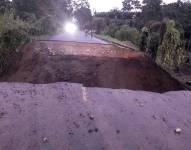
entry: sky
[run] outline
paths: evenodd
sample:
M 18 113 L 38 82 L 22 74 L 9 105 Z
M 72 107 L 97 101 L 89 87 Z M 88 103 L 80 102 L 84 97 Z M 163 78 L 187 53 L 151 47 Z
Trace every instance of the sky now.
M 89 0 L 90 4 L 92 10 L 96 10 L 98 12 L 108 11 L 114 8 L 122 8 L 122 1 L 124 0 Z M 173 2 L 178 0 L 162 0 L 166 3 L 168 3 Z

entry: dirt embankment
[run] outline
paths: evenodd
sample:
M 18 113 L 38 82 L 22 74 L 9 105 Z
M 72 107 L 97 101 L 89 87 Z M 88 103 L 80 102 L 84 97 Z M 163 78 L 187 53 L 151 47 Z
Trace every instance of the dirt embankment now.
M 139 52 L 134 52 L 124 48 L 118 47 L 112 45 L 94 44 L 75 43 L 69 42 L 45 42 L 41 41 L 28 44 L 23 50 L 23 57 L 19 64 L 15 67 L 9 71 L 9 73 L 2 77 L 0 81 L 7 82 L 24 82 L 40 84 L 47 83 L 62 82 L 66 82 L 81 83 L 85 86 L 92 87 L 120 88 L 126 89 L 139 90 L 162 92 L 182 89 L 179 83 L 175 80 L 167 73 L 161 69 L 155 64 L 141 53 Z

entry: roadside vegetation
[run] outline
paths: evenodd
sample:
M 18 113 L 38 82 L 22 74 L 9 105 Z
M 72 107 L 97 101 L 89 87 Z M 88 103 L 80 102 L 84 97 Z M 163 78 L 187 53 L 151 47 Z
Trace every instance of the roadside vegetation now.
M 109 43 L 111 43 L 125 47 L 132 50 L 136 50 L 139 51 L 139 47 L 133 44 L 132 42 L 128 41 L 121 41 L 108 35 L 102 34 L 94 34 L 95 37 L 99 39 L 101 39 L 108 42 Z
M 82 29 L 82 23 L 88 24 L 91 21 L 92 17 L 89 4 L 87 0 L 80 0 L 76 1 L 68 0 L 11 0 L 0 0 L 0 75 L 7 71 L 10 66 L 16 63 L 17 59 L 21 57 L 21 47 L 31 40 L 40 39 L 56 33 L 60 28 L 63 28 L 63 24 L 67 21 L 71 20 L 75 16 L 78 20 L 80 26 Z
M 178 70 L 182 65 L 189 64 L 189 54 L 191 51 L 191 3 L 188 1 L 184 1 L 178 0 L 177 2 L 166 4 L 161 0 L 143 0 L 143 4 L 138 0 L 123 0 L 123 7 L 121 10 L 115 9 L 109 12 L 105 12 L 95 13 L 93 18 L 94 30 L 97 34 L 112 40 L 116 39 L 120 42 L 124 43 L 129 41 L 138 47 L 142 51 L 146 53 L 154 61 L 165 69 L 174 71 Z
M 13 62 L 15 58 L 16 60 L 15 56 L 17 56 L 20 48 L 23 44 L 29 40 L 29 31 L 30 25 L 26 22 L 23 21 L 18 18 L 15 17 L 14 12 L 6 11 L 8 12 L 6 12 L 0 16 L 0 74 L 1 74 L 8 69 L 8 68 Z

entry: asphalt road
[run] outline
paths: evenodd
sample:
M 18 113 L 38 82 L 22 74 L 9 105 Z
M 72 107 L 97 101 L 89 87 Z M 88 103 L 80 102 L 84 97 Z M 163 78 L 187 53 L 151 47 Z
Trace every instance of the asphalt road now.
M 138 92 L 126 90 L 117 90 L 93 88 L 86 88 L 78 84 L 59 83 L 42 85 L 7 83 L 1 83 L 0 88 L 0 150 L 189 150 L 191 146 L 190 140 L 191 138 L 191 109 L 190 92 L 174 92 L 162 94 L 143 92 Z M 174 132 L 177 127 L 183 131 L 179 133 Z
M 100 39 L 93 37 L 90 36 L 92 35 L 87 35 L 83 32 L 79 31 L 74 34 L 64 33 L 63 33 L 56 35 L 52 36 L 47 40 L 60 41 L 72 41 L 77 42 L 92 43 L 104 44 L 108 44 L 108 43 Z

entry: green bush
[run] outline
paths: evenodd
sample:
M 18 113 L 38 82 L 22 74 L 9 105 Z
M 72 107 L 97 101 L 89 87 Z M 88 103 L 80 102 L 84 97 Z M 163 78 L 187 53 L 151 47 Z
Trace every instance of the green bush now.
M 163 67 L 169 69 L 174 70 L 180 67 L 180 65 L 181 65 L 186 62 L 186 57 L 188 54 L 186 50 L 185 49 L 184 43 L 181 38 L 181 32 L 177 29 L 174 21 L 172 20 L 166 20 L 166 32 L 164 35 L 164 37 L 162 43 L 159 47 L 157 53 L 157 55 L 156 62 Z
M 130 41 L 135 44 L 138 45 L 140 40 L 140 35 L 139 31 L 135 28 L 130 27 L 127 25 L 118 26 L 116 25 L 111 25 L 107 27 L 106 26 L 105 33 L 105 34 L 117 39 L 121 41 Z
M 140 37 L 140 35 L 139 31 L 135 28 L 130 27 L 126 25 L 122 25 L 124 26 L 121 26 L 119 30 L 117 30 L 115 34 L 115 38 L 116 38 L 122 41 L 130 41 L 135 44 L 138 45 Z
M 150 56 L 154 61 L 156 59 L 157 51 L 160 44 L 160 34 L 155 32 L 154 32 L 150 33 L 150 34 L 147 40 L 147 47 L 146 52 L 149 56 L 150 54 Z
M 145 26 L 142 30 L 142 33 L 141 33 L 139 46 L 141 51 L 146 52 L 147 48 L 147 41 L 149 34 L 149 29 L 146 27 Z
M 114 38 L 117 31 L 118 29 L 119 31 L 119 27 L 115 25 L 110 25 L 108 26 L 107 26 L 105 30 L 105 34 L 110 36 Z
M 105 25 L 105 24 L 104 20 L 100 18 L 97 18 L 92 21 L 92 26 L 95 31 L 96 34 L 101 34 L 104 29 Z
M 49 35 L 55 33 L 60 25 L 59 24 L 59 23 L 55 21 L 53 17 L 49 16 L 44 17 L 39 19 L 33 18 L 35 19 L 30 22 L 31 25 L 29 29 L 29 34 L 35 36 L 45 35 Z
M 165 19 L 161 22 L 153 22 L 148 26 L 143 28 L 142 30 L 142 34 L 140 44 L 140 48 L 145 52 L 155 61 L 161 66 L 164 68 L 172 70 L 179 68 L 182 64 L 186 62 L 186 59 L 188 55 L 187 51 L 185 49 L 184 41 L 182 40 L 183 30 L 179 27 L 177 27 L 174 21 L 169 19 Z
M 8 49 L 16 50 L 19 47 L 24 43 L 25 40 L 26 42 L 27 38 L 28 38 L 26 33 L 20 31 L 20 30 L 15 29 L 12 29 L 5 31 L 2 33 L 1 34 L 0 39 L 1 47 Z
M 10 59 L 12 58 L 11 56 L 15 54 L 24 43 L 29 40 L 29 36 L 28 31 L 30 27 L 30 25 L 26 23 L 15 17 L 14 13 L 12 12 L 7 12 L 0 16 L 0 74 L 7 70 L 13 60 Z

